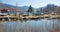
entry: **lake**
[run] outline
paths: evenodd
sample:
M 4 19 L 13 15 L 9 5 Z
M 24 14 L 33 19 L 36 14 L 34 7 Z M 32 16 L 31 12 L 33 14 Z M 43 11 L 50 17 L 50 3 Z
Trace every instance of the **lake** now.
M 0 32 L 60 32 L 60 20 L 56 19 L 52 19 L 48 20 L 46 19 L 43 19 L 39 20 L 25 20 L 27 21 L 23 20 L 22 22 L 20 21 L 9 21 L 1 22 L 0 25 Z

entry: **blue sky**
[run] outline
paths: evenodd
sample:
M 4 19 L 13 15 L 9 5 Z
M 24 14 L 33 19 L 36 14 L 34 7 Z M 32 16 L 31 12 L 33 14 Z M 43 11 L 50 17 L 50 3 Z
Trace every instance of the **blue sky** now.
M 32 5 L 32 7 L 36 8 L 46 6 L 48 4 L 54 4 L 60 6 L 60 0 L 2 0 L 3 3 L 11 4 L 12 5 L 16 5 L 16 1 L 18 4 L 18 6 L 27 6 Z M 0 1 L 1 3 L 1 0 Z

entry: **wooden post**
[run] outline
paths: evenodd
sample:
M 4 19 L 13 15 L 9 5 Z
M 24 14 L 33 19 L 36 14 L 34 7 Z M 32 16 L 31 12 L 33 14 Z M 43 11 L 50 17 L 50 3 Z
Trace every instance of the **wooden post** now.
M 8 16 L 8 20 L 11 21 L 10 17 L 9 19 L 9 14 Z
M 0 15 L 1 19 L 1 22 L 4 22 L 5 21 L 4 16 L 1 17 Z

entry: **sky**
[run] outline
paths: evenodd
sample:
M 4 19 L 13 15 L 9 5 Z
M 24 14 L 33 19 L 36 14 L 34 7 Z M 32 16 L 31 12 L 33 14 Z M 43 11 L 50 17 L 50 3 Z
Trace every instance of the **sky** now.
M 17 4 L 17 6 L 30 6 L 30 5 L 35 8 L 43 7 L 47 5 L 48 4 L 54 4 L 60 6 L 60 0 L 0 0 L 0 2 L 12 5 L 16 6 L 16 2 Z

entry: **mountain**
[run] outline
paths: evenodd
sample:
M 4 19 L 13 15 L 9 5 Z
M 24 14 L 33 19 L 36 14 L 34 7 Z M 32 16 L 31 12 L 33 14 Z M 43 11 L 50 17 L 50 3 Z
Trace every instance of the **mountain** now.
M 53 4 L 47 4 L 49 5 L 39 8 L 37 9 L 40 10 L 48 10 L 46 9 L 51 10 L 52 10 L 56 8 L 58 6 Z
M 23 7 L 19 7 L 20 11 L 27 11 L 29 7 L 27 6 L 21 6 Z
M 11 5 L 3 3 L 2 6 L 4 8 L 15 8 L 17 7 L 12 5 Z M 23 6 L 19 7 L 16 8 L 19 8 L 20 10 L 21 11 L 27 11 L 29 7 L 27 6 Z M 35 10 L 36 10 L 36 8 L 32 8 Z M 0 2 L 0 4 L 1 4 L 1 3 Z
M 11 7 L 15 8 L 15 6 L 10 5 L 6 4 L 2 4 L 2 7 L 5 8 L 13 8 Z
M 49 5 L 39 8 L 38 7 L 38 11 L 48 13 L 46 14 L 51 13 L 55 13 L 59 14 L 60 12 L 60 7 L 56 5 L 52 4 L 47 4 Z
M 2 6 L 0 2 L 0 5 L 4 8 L 16 8 L 16 6 L 11 5 L 7 4 L 4 4 L 3 2 Z M 29 7 L 27 6 L 23 6 L 21 7 L 17 7 L 18 8 L 22 11 L 26 11 Z
M 38 8 L 35 8 L 31 7 L 35 10 L 33 11 L 42 10 L 48 10 L 52 11 L 58 6 L 53 4 L 49 4 L 46 6 Z M 6 4 L 4 4 L 3 2 L 2 7 L 5 8 L 15 8 L 17 7 L 12 5 Z M 27 6 L 22 6 L 17 8 L 21 9 L 19 10 L 22 11 L 27 11 L 29 7 Z M 0 2 L 0 4 L 1 4 L 1 3 Z

